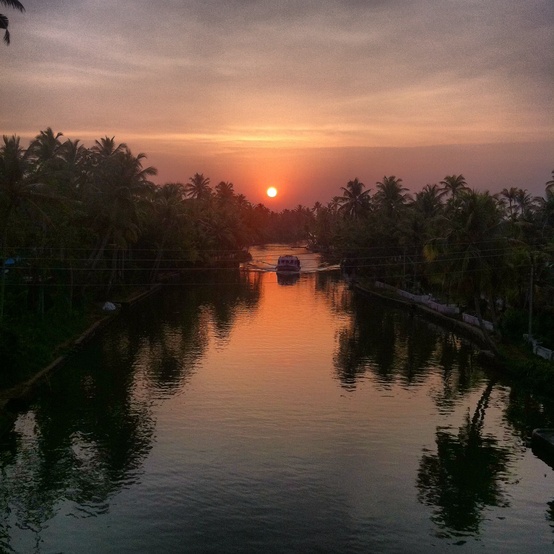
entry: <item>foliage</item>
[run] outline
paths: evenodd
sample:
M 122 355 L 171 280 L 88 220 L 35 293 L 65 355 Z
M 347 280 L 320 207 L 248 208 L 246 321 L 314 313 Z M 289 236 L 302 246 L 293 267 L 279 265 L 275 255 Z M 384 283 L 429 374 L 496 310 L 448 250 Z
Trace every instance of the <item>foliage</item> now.
M 158 171 L 145 164 L 146 154 L 133 154 L 127 145 L 107 136 L 95 141 L 89 148 L 47 127 L 25 149 L 17 136 L 4 136 L 0 149 L 0 290 L 0 346 L 5 378 L 9 367 L 16 373 L 49 361 L 54 345 L 73 333 L 74 328 L 66 328 L 63 324 L 90 311 L 91 305 L 124 295 L 131 289 L 146 287 L 171 274 L 190 268 L 226 266 L 244 260 L 249 244 L 274 240 L 293 241 L 306 239 L 313 212 L 302 206 L 276 214 L 261 204 L 254 206 L 228 182 L 221 182 L 212 190 L 209 178 L 198 172 L 185 183 L 154 184 L 151 179 Z M 53 327 L 60 330 L 49 339 Z
M 344 260 L 350 275 L 369 280 L 378 280 L 419 294 L 430 293 L 442 302 L 458 304 L 461 309 L 476 316 L 485 330 L 484 320 L 492 321 L 496 335 L 490 338 L 493 351 L 499 338 L 519 342 L 528 330 L 528 319 L 531 312 L 533 336 L 546 346 L 554 340 L 553 308 L 554 304 L 554 192 L 552 181 L 546 183 L 544 198 L 531 196 L 527 190 L 513 187 L 494 194 L 472 190 L 462 174 L 446 176 L 439 184 L 428 184 L 412 198 L 400 179 L 394 176 L 386 176 L 376 184 L 376 192 L 371 198 L 367 197 L 363 209 L 352 200 L 361 195 L 364 185 L 356 179 L 341 188 L 342 194 L 316 212 L 310 242 L 333 254 L 334 258 Z

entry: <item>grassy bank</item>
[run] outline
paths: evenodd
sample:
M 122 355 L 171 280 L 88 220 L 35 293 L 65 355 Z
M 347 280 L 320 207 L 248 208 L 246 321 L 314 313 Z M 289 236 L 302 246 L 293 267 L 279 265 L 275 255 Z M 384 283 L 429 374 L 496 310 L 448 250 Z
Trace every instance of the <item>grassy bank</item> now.
M 91 338 L 98 329 L 108 323 L 115 313 L 101 311 L 102 303 L 92 302 L 82 309 L 69 312 L 54 308 L 46 312 L 42 318 L 26 314 L 0 327 L 0 354 L 3 370 L 0 374 L 0 435 L 11 427 L 18 411 L 25 407 L 31 399 L 35 384 L 59 366 L 73 350 Z M 160 285 L 148 287 L 122 289 L 112 296 L 114 302 L 127 306 L 135 303 L 158 289 Z
M 84 332 L 98 316 L 93 312 L 80 311 L 62 312 L 52 310 L 45 313 L 43 318 L 32 317 L 31 314 L 25 314 L 16 320 L 5 323 L 0 329 L 0 357 L 3 369 L 0 375 L 0 434 L 8 429 L 13 422 L 18 407 L 28 388 L 27 383 L 56 360 L 70 351 L 72 347 L 72 339 Z
M 71 339 L 82 333 L 101 316 L 98 310 L 91 309 L 70 312 L 54 310 L 46 313 L 43 318 L 38 318 L 29 313 L 16 320 L 6 323 L 0 328 L 0 353 L 4 370 L 0 373 L 0 389 L 6 389 L 24 381 L 49 364 L 56 358 L 68 352 L 72 345 Z
M 542 395 L 554 396 L 554 362 L 543 359 L 533 354 L 527 344 L 516 344 L 502 343 L 499 348 L 501 355 L 501 359 L 502 365 L 507 375 L 520 386 L 537 392 Z

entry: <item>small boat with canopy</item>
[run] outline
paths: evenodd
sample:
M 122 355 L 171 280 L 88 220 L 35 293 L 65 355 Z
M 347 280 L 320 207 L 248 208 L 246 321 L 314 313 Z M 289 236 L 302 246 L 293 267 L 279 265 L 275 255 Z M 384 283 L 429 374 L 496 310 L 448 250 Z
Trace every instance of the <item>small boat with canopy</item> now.
M 276 268 L 276 272 L 279 274 L 299 274 L 301 269 L 301 265 L 299 260 L 297 256 L 287 254 L 279 257 Z

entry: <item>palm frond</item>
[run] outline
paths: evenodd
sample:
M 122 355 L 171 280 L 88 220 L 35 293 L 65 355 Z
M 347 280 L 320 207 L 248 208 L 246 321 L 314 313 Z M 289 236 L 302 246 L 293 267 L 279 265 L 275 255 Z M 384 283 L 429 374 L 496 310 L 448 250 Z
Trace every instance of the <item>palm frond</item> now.
M 19 11 L 24 12 L 25 10 L 24 6 L 17 0 L 0 0 L 0 4 L 15 9 Z
M 5 15 L 1 14 L 0 14 L 0 29 L 4 29 L 5 30 L 4 39 L 3 39 L 5 43 L 9 45 L 10 43 L 10 35 L 8 29 L 7 30 L 9 21 L 7 17 Z

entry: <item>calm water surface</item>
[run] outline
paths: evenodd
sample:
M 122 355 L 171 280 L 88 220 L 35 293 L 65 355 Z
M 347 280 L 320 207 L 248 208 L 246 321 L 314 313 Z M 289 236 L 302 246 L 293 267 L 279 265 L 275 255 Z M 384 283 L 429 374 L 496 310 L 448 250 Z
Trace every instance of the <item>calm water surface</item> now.
M 336 272 L 318 270 L 318 257 L 296 249 L 305 270 L 297 280 L 282 283 L 271 269 L 283 248 L 254 249 L 251 270 L 196 276 L 186 286 L 172 286 L 129 311 L 46 383 L 34 406 L 19 418 L 13 431 L 0 446 L 0 500 L 4 517 L 0 521 L 0 551 L 64 553 L 354 552 L 552 552 L 554 539 L 554 475 L 551 468 L 532 453 L 526 441 L 532 427 L 554 426 L 554 407 L 549 403 L 513 389 L 481 370 L 471 346 L 437 327 L 347 290 Z

